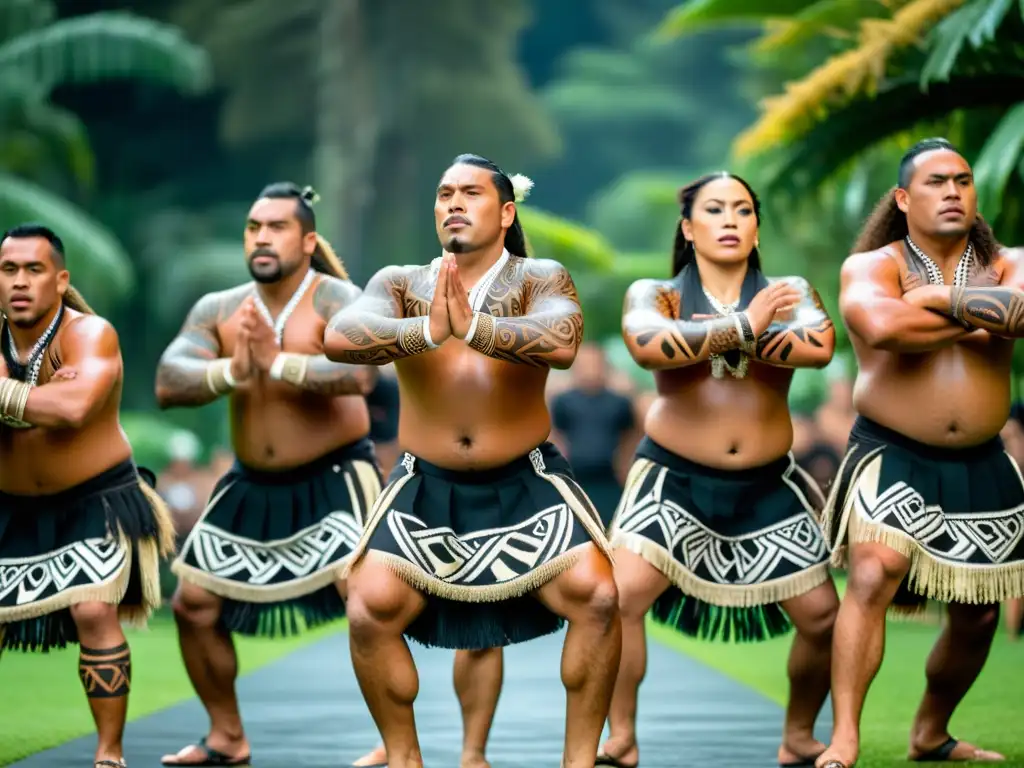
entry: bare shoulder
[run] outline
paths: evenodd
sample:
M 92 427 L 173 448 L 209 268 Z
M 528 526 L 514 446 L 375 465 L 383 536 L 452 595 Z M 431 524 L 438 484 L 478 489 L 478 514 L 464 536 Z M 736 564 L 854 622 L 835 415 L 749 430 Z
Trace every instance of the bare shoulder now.
M 569 273 L 566 267 L 556 260 L 543 258 L 526 258 L 521 260 L 523 267 L 523 273 L 533 279 L 550 279 L 559 276 L 569 277 Z
M 403 293 L 410 290 L 416 293 L 422 293 L 425 287 L 435 281 L 431 279 L 433 273 L 432 264 L 421 265 L 392 265 L 382 268 L 371 278 L 366 287 L 365 292 L 369 294 L 377 294 L 386 293 L 397 298 Z
M 192 325 L 203 325 L 214 327 L 228 318 L 235 312 L 246 298 L 254 293 L 255 287 L 253 283 L 247 283 L 235 287 L 205 294 L 197 300 L 190 311 L 187 324 Z
M 847 280 L 894 279 L 899 280 L 903 265 L 903 259 L 892 243 L 878 249 L 850 254 L 844 261 L 841 270 L 842 279 Z
M 680 293 L 674 281 L 644 278 L 633 282 L 626 291 L 624 312 L 639 310 L 654 311 L 670 319 L 677 319 L 680 314 Z
M 522 272 L 524 285 L 528 285 L 531 289 L 549 297 L 560 296 L 578 300 L 577 291 L 573 280 L 567 268 L 557 261 L 550 259 L 542 259 L 531 258 L 522 260 Z
M 71 316 L 61 329 L 59 337 L 61 348 L 66 352 L 73 352 L 93 354 L 104 356 L 119 354 L 119 336 L 114 326 L 106 319 L 97 315 L 85 314 L 69 309 Z
M 314 310 L 324 319 L 330 319 L 338 312 L 355 302 L 362 293 L 361 289 L 349 280 L 327 275 L 321 275 L 312 296 Z

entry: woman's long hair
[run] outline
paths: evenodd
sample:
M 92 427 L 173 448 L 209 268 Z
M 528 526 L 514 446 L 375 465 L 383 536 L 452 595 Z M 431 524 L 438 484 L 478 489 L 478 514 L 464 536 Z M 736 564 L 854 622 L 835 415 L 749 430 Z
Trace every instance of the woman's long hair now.
M 759 227 L 761 206 L 758 197 L 748 182 L 732 173 L 722 171 L 702 176 L 679 190 L 678 197 L 681 209 L 680 221 L 676 224 L 672 263 L 672 276 L 678 275 L 684 267 L 695 261 L 695 249 L 693 243 L 685 238 L 682 229 L 682 221 L 692 219 L 693 207 L 699 191 L 711 181 L 726 178 L 734 179 L 743 185 L 751 197 L 756 221 Z M 748 258 L 749 268 L 760 270 L 761 266 L 758 248 L 754 246 Z
M 909 233 L 907 218 L 896 202 L 896 194 L 897 187 L 893 187 L 877 204 L 863 226 L 853 246 L 853 253 L 862 253 L 877 250 L 891 243 L 903 240 Z M 987 222 L 978 213 L 969 234 L 969 242 L 973 244 L 975 256 L 981 265 L 988 267 L 999 249 L 999 244 Z

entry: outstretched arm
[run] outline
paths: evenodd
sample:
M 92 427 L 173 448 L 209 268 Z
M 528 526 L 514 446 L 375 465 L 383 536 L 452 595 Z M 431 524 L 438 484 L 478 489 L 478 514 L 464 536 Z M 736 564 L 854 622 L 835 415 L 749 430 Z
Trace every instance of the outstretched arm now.
M 34 426 L 55 429 L 81 428 L 90 422 L 111 397 L 122 371 L 122 361 L 117 333 L 109 322 L 95 316 L 86 316 L 73 322 L 63 331 L 61 340 L 62 366 L 76 370 L 73 378 L 54 381 L 30 389 L 27 384 L 10 379 L 0 379 L 0 407 L 4 416 L 20 420 Z
M 873 349 L 909 353 L 921 353 L 948 347 L 971 332 L 949 318 L 914 305 L 903 299 L 897 263 L 891 256 L 883 252 L 853 254 L 845 262 L 841 272 L 840 311 L 848 329 Z
M 178 406 L 200 406 L 209 403 L 230 390 L 230 386 L 221 380 L 228 369 L 229 360 L 220 358 L 221 348 L 217 327 L 219 320 L 231 314 L 245 297 L 238 292 L 208 294 L 197 301 L 188 315 L 179 334 L 166 349 L 159 362 L 156 375 L 156 398 L 161 409 Z
M 325 332 L 324 349 L 327 360 L 358 365 L 385 365 L 396 360 L 422 353 L 432 348 L 427 342 L 429 315 L 429 302 L 422 299 L 422 316 L 404 319 L 403 302 L 414 298 L 406 268 L 389 267 L 381 270 L 371 278 L 359 298 L 332 318 Z
M 376 377 L 376 369 L 329 360 L 325 354 L 313 355 L 285 352 L 279 349 L 270 328 L 261 318 L 254 316 L 250 336 L 257 366 L 265 366 L 272 379 L 286 382 L 300 389 L 328 397 L 367 394 L 372 390 Z M 349 282 L 329 277 L 320 278 L 312 298 L 314 310 L 327 323 L 340 311 L 357 301 L 361 292 L 358 287 Z M 257 349 L 269 351 L 266 357 L 256 353 Z
M 741 327 L 734 316 L 697 321 L 677 321 L 680 299 L 678 291 L 658 281 L 644 279 L 632 284 L 625 295 L 622 326 L 624 341 L 634 360 L 642 367 L 649 370 L 662 370 L 690 366 L 707 360 L 713 355 L 740 348 L 742 340 Z
M 531 260 L 526 268 L 523 288 L 526 299 L 526 313 L 520 316 L 496 317 L 479 311 L 475 312 L 465 338 L 470 347 L 490 357 L 508 362 L 566 370 L 572 365 L 583 336 L 583 317 L 575 286 L 569 273 L 562 265 L 550 260 Z M 461 290 L 461 281 L 458 281 L 456 290 Z
M 802 300 L 794 309 L 788 321 L 774 321 L 758 338 L 755 345 L 755 359 L 774 366 L 797 368 L 802 367 L 821 368 L 827 366 L 833 357 L 835 345 L 835 329 L 818 293 L 805 279 L 793 281 L 802 294 Z

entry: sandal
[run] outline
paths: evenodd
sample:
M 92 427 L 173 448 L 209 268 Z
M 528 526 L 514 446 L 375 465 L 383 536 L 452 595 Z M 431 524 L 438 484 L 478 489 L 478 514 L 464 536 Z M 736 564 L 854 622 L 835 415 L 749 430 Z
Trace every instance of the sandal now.
M 94 768 L 127 768 L 127 765 L 123 758 L 117 761 L 105 759 L 94 762 Z
M 189 746 L 202 750 L 206 755 L 204 760 L 200 762 L 181 762 L 175 755 L 173 761 L 169 762 L 166 758 L 161 761 L 162 765 L 169 766 L 186 766 L 190 768 L 211 768 L 215 767 L 222 768 L 229 766 L 249 766 L 251 762 L 251 754 L 235 758 L 211 748 L 206 745 L 206 737 L 202 737 L 199 742 Z

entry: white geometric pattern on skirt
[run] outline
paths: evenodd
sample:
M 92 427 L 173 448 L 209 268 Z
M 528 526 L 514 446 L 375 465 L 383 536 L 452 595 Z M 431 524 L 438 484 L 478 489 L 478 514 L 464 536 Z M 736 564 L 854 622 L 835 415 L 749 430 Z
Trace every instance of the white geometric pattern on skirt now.
M 482 583 L 489 585 L 513 580 L 566 552 L 573 534 L 574 517 L 567 504 L 560 503 L 538 512 L 516 525 L 482 530 L 459 536 L 449 527 L 428 528 L 420 519 L 394 509 L 388 510 L 387 521 L 390 531 L 406 559 L 426 572 L 447 583 L 472 586 Z
M 992 563 L 1001 563 L 1015 550 L 1024 535 L 1024 504 L 1007 510 L 979 513 L 947 513 L 938 505 L 926 505 L 921 494 L 901 481 L 894 483 L 881 494 L 876 495 L 870 482 L 864 482 L 865 477 L 858 484 L 854 505 L 855 513 L 873 523 L 896 527 L 911 536 L 930 553 L 942 559 L 966 563 L 979 551 Z M 944 549 L 935 548 L 934 543 L 944 537 L 953 541 L 952 546 Z M 893 521 L 885 520 L 891 516 Z
M 22 559 L 0 559 L 0 605 L 10 605 L 6 599 L 17 589 L 14 605 L 24 605 L 34 602 L 43 594 L 52 588 L 53 592 L 58 594 L 71 586 L 85 586 L 102 584 L 118 573 L 126 562 L 127 552 L 115 538 L 96 538 L 81 541 L 41 555 Z
M 290 574 L 289 580 L 304 578 L 334 563 L 339 549 L 346 547 L 350 552 L 358 543 L 362 530 L 355 516 L 348 511 L 336 511 L 330 513 L 319 522 L 285 539 L 267 542 L 241 537 L 201 521 L 195 527 L 189 541 L 196 567 L 212 576 L 256 586 L 271 584 L 283 571 Z
M 658 526 L 673 558 L 688 570 L 718 584 L 753 585 L 773 580 L 775 571 L 782 562 L 788 562 L 803 570 L 821 563 L 827 555 L 826 545 L 819 527 L 808 512 L 803 512 L 765 528 L 736 537 L 723 536 L 710 529 L 677 503 L 663 497 L 664 481 L 669 470 L 663 467 L 652 470 L 656 478 L 649 491 L 636 499 L 629 509 L 623 510 L 616 527 L 622 532 L 643 535 L 642 531 L 652 526 Z

